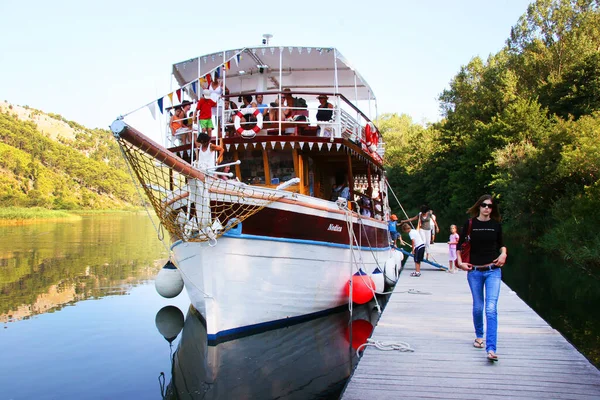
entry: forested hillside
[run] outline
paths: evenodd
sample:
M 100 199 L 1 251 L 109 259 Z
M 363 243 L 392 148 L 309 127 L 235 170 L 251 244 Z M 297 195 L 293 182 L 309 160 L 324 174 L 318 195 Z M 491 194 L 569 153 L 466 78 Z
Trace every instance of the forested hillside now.
M 50 114 L 44 115 L 41 111 L 28 108 L 16 107 L 4 102 L 0 114 L 0 207 L 42 207 L 52 209 L 121 209 L 140 205 L 140 201 L 116 142 L 108 130 L 88 129 L 74 122 L 64 120 L 61 116 Z M 54 129 L 42 131 L 34 121 L 43 121 L 53 120 L 57 122 Z
M 600 275 L 600 92 L 600 13 L 597 0 L 539 0 L 532 3 L 512 29 L 503 49 L 483 60 L 477 56 L 462 67 L 439 98 L 444 120 L 426 127 L 415 124 L 407 116 L 385 115 L 378 121 L 386 142 L 388 178 L 412 217 L 422 203 L 430 203 L 446 229 L 451 224 L 462 224 L 466 219 L 465 211 L 484 193 L 493 194 L 499 203 L 508 235 L 524 243 L 539 247 L 591 273 Z

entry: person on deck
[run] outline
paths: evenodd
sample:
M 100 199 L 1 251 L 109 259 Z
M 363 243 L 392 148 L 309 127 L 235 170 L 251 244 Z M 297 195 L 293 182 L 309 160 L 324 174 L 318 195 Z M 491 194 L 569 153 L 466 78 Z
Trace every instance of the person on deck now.
M 203 89 L 203 97 L 198 101 L 196 113 L 198 113 L 196 117 L 199 121 L 200 128 L 203 133 L 207 133 L 209 138 L 211 137 L 212 131 L 214 127 L 212 123 L 212 108 L 217 106 L 217 103 L 211 99 L 211 95 L 209 89 Z
M 191 121 L 187 114 L 190 110 L 192 103 L 189 101 L 185 100 L 179 105 L 174 107 L 174 113 L 171 118 L 169 125 L 173 136 L 177 137 L 175 138 L 181 137 L 182 144 L 186 144 L 191 143 L 192 136 L 192 132 Z
M 319 102 L 318 110 L 316 116 L 316 120 L 319 122 L 323 122 L 327 123 L 332 121 L 333 117 L 333 112 L 334 106 L 328 102 L 328 96 L 321 93 L 317 98 Z M 322 127 L 319 125 L 317 135 L 320 136 L 327 137 L 331 137 L 333 127 L 327 125 Z
M 467 277 L 473 300 L 473 307 L 472 314 L 476 337 L 473 343 L 473 347 L 486 349 L 488 361 L 497 361 L 497 306 L 500 290 L 502 274 L 502 268 L 505 264 L 507 256 L 507 250 L 503 242 L 501 219 L 498 207 L 491 196 L 487 194 L 480 197 L 474 205 L 466 211 L 471 217 L 463 226 L 457 249 L 457 267 L 468 272 Z M 470 248 L 469 260 L 463 260 L 463 252 L 468 241 Z M 485 309 L 487 332 L 485 342 L 485 347 L 483 338 L 484 331 L 483 314 L 485 305 Z
M 342 174 L 338 174 L 335 179 L 335 183 L 332 189 L 331 201 L 337 201 L 339 197 L 341 197 L 347 200 L 350 200 L 350 193 L 349 188 L 346 177 Z
M 222 147 L 211 143 L 210 137 L 207 133 L 203 132 L 199 134 L 197 139 L 199 144 L 196 150 L 197 154 L 196 155 L 197 164 L 198 168 L 204 169 L 212 167 L 221 162 L 223 158 L 224 150 Z

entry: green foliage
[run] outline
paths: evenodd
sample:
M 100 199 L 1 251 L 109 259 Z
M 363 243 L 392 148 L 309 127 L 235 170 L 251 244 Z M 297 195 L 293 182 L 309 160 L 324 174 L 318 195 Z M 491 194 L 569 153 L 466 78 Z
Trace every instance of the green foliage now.
M 435 209 L 444 230 L 451 224 L 461 224 L 466 217 L 465 212 L 481 194 L 492 193 L 498 201 L 509 235 L 571 261 L 576 266 L 588 268 L 600 276 L 600 238 L 590 232 L 598 223 L 595 210 L 599 209 L 600 147 L 600 14 L 596 0 L 537 0 L 531 4 L 512 30 L 505 48 L 485 61 L 476 57 L 463 66 L 440 96 L 440 105 L 446 119 L 428 128 L 416 126 L 408 118 L 384 116 L 379 123 L 385 139 L 389 181 L 406 208 L 414 212 L 420 204 L 428 203 Z
M 125 208 L 139 204 L 139 199 L 116 143 L 108 131 L 96 129 L 90 130 L 78 124 L 66 120 L 76 131 L 76 137 L 72 140 L 62 138 L 57 142 L 50 139 L 37 130 L 35 124 L 22 121 L 7 113 L 0 113 L 0 202 L 0 206 L 41 207 L 51 209 L 102 209 Z M 61 116 L 52 117 L 65 121 Z

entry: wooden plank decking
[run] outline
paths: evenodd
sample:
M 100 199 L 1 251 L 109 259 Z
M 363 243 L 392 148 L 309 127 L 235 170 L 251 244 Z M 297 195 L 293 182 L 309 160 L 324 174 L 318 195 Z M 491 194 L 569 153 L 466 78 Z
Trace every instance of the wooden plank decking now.
M 364 399 L 548 399 L 600 399 L 600 372 L 559 333 L 548 325 L 507 286 L 502 284 L 499 302 L 498 363 L 487 361 L 485 349 L 477 349 L 472 346 L 474 333 L 471 316 L 472 301 L 466 278 L 466 271 L 450 274 L 422 263 L 422 277 L 414 278 L 409 276 L 414 269 L 414 262 L 410 258 L 380 319 L 371 338 L 380 341 L 406 341 L 413 347 L 414 353 L 379 350 L 373 347 L 367 348 L 342 396 L 343 400 Z M 432 246 L 432 255 L 440 264 L 447 265 L 447 246 L 439 243 Z M 420 291 L 421 295 L 409 292 Z

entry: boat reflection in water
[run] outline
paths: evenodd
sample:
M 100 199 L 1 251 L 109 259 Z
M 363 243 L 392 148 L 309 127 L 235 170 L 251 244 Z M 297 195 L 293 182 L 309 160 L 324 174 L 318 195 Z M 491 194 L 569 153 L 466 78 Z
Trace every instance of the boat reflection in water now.
M 357 361 L 356 350 L 370 335 L 379 316 L 374 302 L 359 306 L 354 306 L 352 314 L 345 308 L 331 314 L 299 323 L 228 340 L 220 343 L 209 342 L 203 317 L 192 307 L 188 310 L 180 340 L 172 361 L 172 378 L 164 394 L 165 399 L 305 399 L 338 399 Z M 174 324 L 178 324 L 178 318 L 173 318 Z M 169 330 L 163 327 L 162 332 Z

